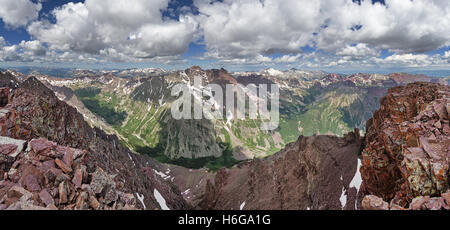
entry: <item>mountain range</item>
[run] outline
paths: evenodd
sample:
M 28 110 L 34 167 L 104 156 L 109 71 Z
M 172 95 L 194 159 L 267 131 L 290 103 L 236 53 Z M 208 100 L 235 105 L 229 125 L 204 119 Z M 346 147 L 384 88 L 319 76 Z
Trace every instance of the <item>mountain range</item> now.
M 387 75 L 371 74 L 339 75 L 316 71 L 289 70 L 283 71 L 268 69 L 257 72 L 242 72 L 230 73 L 223 69 L 204 70 L 195 66 L 182 71 L 166 71 L 159 69 L 150 69 L 96 72 L 77 70 L 72 78 L 57 78 L 36 73 L 31 74 L 56 92 L 58 97 L 74 107 L 83 114 L 92 127 L 100 127 L 108 133 L 117 135 L 122 143 L 134 152 L 150 155 L 161 162 L 175 164 L 191 168 L 207 167 L 216 170 L 223 166 L 229 167 L 243 160 L 265 157 L 276 153 L 289 143 L 296 141 L 299 135 L 310 136 L 317 134 L 324 134 L 341 136 L 357 127 L 363 135 L 365 131 L 365 123 L 379 106 L 378 100 L 386 94 L 388 88 L 416 81 L 440 82 L 447 84 L 449 80 L 429 77 L 422 75 L 394 74 Z M 203 80 L 203 87 L 211 83 L 218 83 L 225 88 L 226 83 L 243 87 L 249 84 L 277 84 L 280 88 L 280 124 L 276 130 L 268 132 L 258 129 L 262 121 L 233 119 L 233 115 L 226 114 L 229 109 L 225 108 L 224 113 L 228 118 L 220 120 L 174 120 L 170 113 L 170 109 L 176 98 L 171 96 L 172 87 L 178 83 L 193 82 L 195 76 L 201 76 Z M 200 95 L 194 99 L 203 104 L 207 99 Z

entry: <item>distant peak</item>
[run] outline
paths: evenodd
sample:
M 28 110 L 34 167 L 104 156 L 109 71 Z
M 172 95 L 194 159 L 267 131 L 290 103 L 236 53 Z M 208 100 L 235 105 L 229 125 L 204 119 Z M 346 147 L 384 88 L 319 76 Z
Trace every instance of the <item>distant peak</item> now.
M 272 68 L 268 68 L 270 69 L 266 69 L 266 72 L 270 75 L 281 75 L 283 72 L 279 70 Z
M 203 69 L 199 66 L 193 66 L 189 68 L 186 70 L 197 71 L 202 71 Z

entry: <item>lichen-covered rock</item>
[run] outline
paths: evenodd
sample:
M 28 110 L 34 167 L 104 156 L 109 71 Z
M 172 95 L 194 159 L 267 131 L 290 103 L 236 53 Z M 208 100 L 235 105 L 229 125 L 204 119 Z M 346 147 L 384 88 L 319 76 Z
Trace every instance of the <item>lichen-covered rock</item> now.
M 383 201 L 383 199 L 373 195 L 367 195 L 369 196 L 365 196 L 362 201 L 362 208 L 366 210 L 389 210 L 389 205 L 387 202 Z

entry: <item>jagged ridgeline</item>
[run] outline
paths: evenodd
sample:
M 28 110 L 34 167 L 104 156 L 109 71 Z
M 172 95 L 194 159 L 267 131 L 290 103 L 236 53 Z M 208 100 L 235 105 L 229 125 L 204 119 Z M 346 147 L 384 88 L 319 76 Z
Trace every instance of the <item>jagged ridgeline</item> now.
M 81 71 L 74 73 L 75 77 L 68 79 L 59 79 L 41 75 L 37 77 L 54 90 L 59 97 L 78 109 L 92 126 L 97 126 L 110 133 L 116 134 L 124 145 L 136 152 L 149 155 L 161 162 L 171 163 L 191 168 L 207 167 L 214 170 L 224 167 L 230 167 L 240 161 L 257 157 L 264 157 L 277 152 L 288 143 L 295 141 L 299 135 L 310 136 L 317 134 L 327 134 L 341 136 L 357 127 L 364 133 L 365 122 L 378 107 L 378 101 L 386 92 L 387 88 L 404 83 L 401 76 L 393 75 L 358 75 L 344 76 L 311 71 L 290 70 L 283 72 L 269 69 L 260 72 L 230 73 L 223 69 L 217 70 L 203 70 L 199 67 L 193 67 L 183 71 L 168 72 L 160 71 L 142 71 L 130 70 L 117 73 L 109 72 L 94 73 Z M 202 119 L 198 120 L 190 119 L 175 120 L 171 113 L 171 107 L 176 98 L 171 96 L 171 90 L 177 83 L 191 83 L 197 75 L 203 79 L 203 85 L 214 83 L 221 85 L 225 91 L 225 84 L 276 84 L 280 87 L 280 125 L 275 131 L 260 130 L 261 120 L 246 119 L 240 120 L 227 115 L 222 119 L 214 120 Z M 194 97 L 193 101 L 209 99 L 204 97 Z M 201 88 L 193 91 L 201 92 Z M 427 81 L 431 79 L 421 77 Z

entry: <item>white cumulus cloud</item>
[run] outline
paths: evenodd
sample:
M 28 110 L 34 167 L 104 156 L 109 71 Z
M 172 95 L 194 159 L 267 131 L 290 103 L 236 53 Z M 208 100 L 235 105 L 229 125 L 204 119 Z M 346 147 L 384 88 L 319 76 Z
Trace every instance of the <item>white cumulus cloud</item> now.
M 446 46 L 450 45 L 450 35 L 449 31 L 450 25 L 450 1 L 442 0 L 416 0 L 412 1 L 398 0 L 386 0 L 386 6 L 379 3 L 373 4 L 369 1 L 362 1 L 360 5 L 349 1 L 337 0 L 330 4 L 331 8 L 325 10 L 327 15 L 326 28 L 321 29 L 317 37 L 317 47 L 329 51 L 336 51 L 349 44 L 358 43 L 364 43 L 371 47 L 386 49 L 400 53 L 423 52 L 434 50 Z
M 283 1 L 271 0 L 262 1 L 258 0 L 225 0 L 222 2 L 212 2 L 208 0 L 199 0 L 195 2 L 201 14 L 198 18 L 204 37 L 208 51 L 210 56 L 214 56 L 226 58 L 232 58 L 255 57 L 258 55 L 267 55 L 275 53 L 298 53 L 300 47 L 309 44 L 313 36 L 313 32 L 317 30 L 320 25 L 319 21 L 321 20 L 320 11 L 321 1 L 297 0 L 285 0 Z
M 450 1 L 444 0 L 385 0 L 386 5 L 379 3 L 374 4 L 369 0 L 363 1 L 359 4 L 349 0 L 286 0 L 282 1 L 274 0 L 226 0 L 222 1 L 202 0 L 193 1 L 199 9 L 200 14 L 198 18 L 207 48 L 207 56 L 223 60 L 254 57 L 279 53 L 295 55 L 302 52 L 301 47 L 308 45 L 327 52 L 332 55 L 347 56 L 343 61 L 352 59 L 361 59 L 379 56 L 381 50 L 385 49 L 400 54 L 431 51 L 450 45 Z
M 49 16 L 44 16 L 37 20 L 42 7 L 40 1 L 20 0 L 0 0 L 0 17 L 8 26 L 15 27 L 25 26 L 32 39 L 11 46 L 0 36 L 0 57 L 2 61 L 14 60 L 52 62 L 136 62 L 147 61 L 171 64 L 186 62 L 182 56 L 188 49 L 192 41 L 205 46 L 206 51 L 199 59 L 204 60 L 217 60 L 216 64 L 245 65 L 284 65 L 313 68 L 329 67 L 426 66 L 448 67 L 450 56 L 450 31 L 450 0 L 384 0 L 385 4 L 377 3 L 373 5 L 371 0 L 362 0 L 360 4 L 347 0 L 194 0 L 194 6 L 181 6 L 175 9 L 169 7 L 170 0 L 89 0 L 78 3 L 68 3 L 60 6 L 51 11 Z M 393 55 L 381 58 L 381 53 L 386 50 Z M 435 55 L 426 52 L 439 50 L 447 52 Z M 301 47 L 308 47 L 309 52 L 304 53 Z M 193 14 L 195 8 L 200 14 Z
M 26 26 L 30 22 L 38 18 L 42 5 L 41 3 L 34 3 L 29 0 L 0 0 L 0 17 L 6 25 L 13 27 Z
M 361 43 L 356 44 L 358 45 L 350 46 L 352 45 L 347 45 L 336 52 L 336 55 L 341 56 L 347 56 L 363 58 L 365 57 L 378 56 L 380 52 L 374 49 L 367 46 L 367 44 Z
M 42 42 L 47 43 L 50 49 L 83 53 L 94 55 L 114 53 L 115 57 L 142 58 L 149 58 L 180 55 L 185 51 L 192 40 L 196 31 L 197 23 L 188 15 L 181 16 L 179 20 L 163 19 L 161 11 L 167 8 L 169 0 L 113 0 L 109 1 L 97 0 L 86 0 L 85 3 L 69 3 L 55 9 L 52 13 L 56 20 L 56 24 L 45 21 L 33 22 L 28 28 L 28 32 Z

